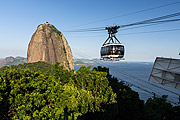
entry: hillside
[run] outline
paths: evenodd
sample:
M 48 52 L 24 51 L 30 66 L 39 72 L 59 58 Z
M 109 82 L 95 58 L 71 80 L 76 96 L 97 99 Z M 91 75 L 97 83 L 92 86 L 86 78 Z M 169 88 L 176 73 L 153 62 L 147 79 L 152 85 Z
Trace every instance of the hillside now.
M 16 65 L 23 64 L 27 62 L 27 59 L 19 56 L 14 58 L 15 57 L 9 56 L 11 57 L 7 57 L 5 58 L 0 60 L 0 67 L 12 65 Z

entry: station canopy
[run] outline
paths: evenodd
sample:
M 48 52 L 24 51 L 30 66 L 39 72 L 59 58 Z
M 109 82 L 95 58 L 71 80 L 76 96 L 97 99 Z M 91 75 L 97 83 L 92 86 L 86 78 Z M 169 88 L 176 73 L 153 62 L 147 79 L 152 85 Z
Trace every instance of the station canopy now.
M 152 71 L 150 75 L 149 80 L 150 81 L 164 85 L 170 86 L 175 88 L 180 89 L 180 59 L 176 59 L 168 58 L 157 57 L 154 63 L 154 65 Z

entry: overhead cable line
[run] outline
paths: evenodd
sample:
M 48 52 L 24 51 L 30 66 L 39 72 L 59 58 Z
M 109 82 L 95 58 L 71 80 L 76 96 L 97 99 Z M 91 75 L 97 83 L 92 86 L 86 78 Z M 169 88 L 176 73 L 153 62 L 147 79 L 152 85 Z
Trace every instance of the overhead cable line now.
M 127 35 L 140 34 L 148 34 L 155 33 L 166 32 L 179 31 L 180 31 L 180 29 L 178 28 L 176 29 L 166 29 L 153 31 L 149 31 L 137 32 L 126 33 L 116 34 L 119 35 Z M 98 37 L 107 36 L 105 35 L 100 35 L 96 36 L 80 36 L 78 37 L 78 36 L 75 38 L 80 38 L 89 37 Z M 74 38 L 74 37 L 73 36 L 73 38 Z
M 166 29 L 162 30 L 152 31 L 142 32 L 138 32 L 130 33 L 118 34 L 119 35 L 125 35 L 136 34 L 140 34 L 149 33 L 153 33 L 166 32 L 175 31 L 179 31 L 180 29 Z
M 178 13 L 175 13 L 167 15 L 154 18 L 146 20 L 145 20 L 138 22 L 133 23 L 124 25 L 121 25 L 118 27 L 123 28 L 134 26 L 146 24 L 160 24 L 164 23 L 173 22 L 180 21 L 180 19 L 169 19 L 167 18 L 170 18 L 180 16 L 180 12 L 176 12 Z M 100 28 L 91 28 L 83 29 L 79 29 L 68 31 L 63 31 L 66 32 L 95 32 L 99 31 L 103 31 L 107 30 L 102 27 L 98 27 Z M 162 20 L 164 19 L 168 19 L 168 20 Z
M 83 32 L 86 31 L 84 32 L 91 31 L 96 31 L 101 30 L 105 30 L 105 27 L 99 27 L 95 28 L 91 28 L 77 29 L 65 31 L 63 32 Z
M 180 19 L 172 19 L 170 20 L 166 20 L 162 21 L 152 22 L 148 24 L 141 26 L 132 27 L 128 28 L 123 28 L 118 31 L 123 31 L 127 30 L 140 28 L 144 27 L 148 27 L 161 24 L 173 22 L 177 22 L 180 21 Z M 102 36 L 80 36 L 83 37 L 100 37 L 105 35 L 100 35 Z M 78 33 L 78 31 L 69 31 L 67 32 L 73 32 L 71 33 L 75 32 L 73 33 Z M 176 31 L 176 29 L 169 29 L 171 30 L 166 30 L 169 31 Z M 126 35 L 126 33 L 124 34 L 118 34 L 121 35 Z M 100 33 L 101 32 L 102 34 L 102 31 L 97 32 Z M 79 31 L 80 33 L 84 31 Z M 152 32 L 150 31 L 148 32 L 146 33 L 148 33 Z M 164 31 L 163 29 L 162 32 Z M 85 30 L 84 32 L 86 32 Z M 141 33 L 140 31 L 139 33 Z M 128 32 L 127 34 L 129 34 Z
M 82 30 L 80 29 L 69 31 L 63 31 L 66 32 L 92 32 L 96 31 L 94 32 L 101 31 L 105 31 L 104 27 L 103 29 L 86 29 Z
M 119 30 L 121 31 L 127 30 L 140 28 L 144 27 L 148 27 L 156 25 L 159 25 L 164 23 L 175 22 L 180 21 L 176 19 L 172 19 L 170 20 L 168 21 L 170 22 L 161 22 L 157 23 L 159 22 L 151 24 L 150 24 L 139 26 L 128 28 L 124 28 L 126 29 L 123 28 Z M 165 21 L 167 21 L 166 19 Z M 174 20 L 175 20 L 175 21 L 174 22 Z
M 118 70 L 118 72 L 122 74 L 128 76 L 126 77 L 130 77 L 142 82 L 149 84 L 153 86 L 164 90 L 179 96 L 180 94 L 177 93 L 162 87 L 156 85 L 149 82 L 143 80 L 135 76 L 131 75 L 124 71 L 118 69 L 112 66 L 114 69 Z
M 173 20 L 157 21 L 160 20 L 170 18 L 175 17 L 180 15 L 180 12 L 178 12 L 176 13 L 167 15 L 155 18 L 154 18 L 147 20 L 142 21 L 133 23 L 131 24 L 124 25 L 120 25 L 120 28 L 128 27 L 131 26 L 145 24 L 156 23 L 160 22 L 158 23 L 167 22 L 172 22 Z M 174 21 L 176 21 L 175 19 Z
M 160 8 L 173 5 L 178 4 L 180 3 L 180 1 L 175 1 L 177 2 L 174 2 L 162 5 L 154 7 L 141 10 L 133 12 L 132 12 L 125 14 L 113 17 L 109 18 L 96 21 L 83 24 L 79 25 L 76 25 L 68 28 L 78 27 L 87 25 L 96 23 L 106 21 L 113 19 L 114 19 L 127 16 L 139 13 L 148 11 Z

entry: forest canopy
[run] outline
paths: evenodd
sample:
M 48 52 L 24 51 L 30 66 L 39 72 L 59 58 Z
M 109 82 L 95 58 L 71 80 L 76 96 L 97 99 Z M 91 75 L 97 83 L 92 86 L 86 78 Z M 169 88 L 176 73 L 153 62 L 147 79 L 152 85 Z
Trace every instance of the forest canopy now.
M 1 92 L 0 97 L 1 119 L 5 116 L 14 119 L 61 119 L 77 119 L 77 117 L 88 112 L 103 111 L 101 104 L 111 104 L 116 102 L 116 94 L 112 90 L 111 86 L 108 85 L 108 80 L 106 77 L 107 73 L 94 70 L 90 70 L 90 67 L 81 67 L 77 72 L 64 70 L 62 66 L 59 66 L 59 64 L 51 65 L 47 63 L 40 62 L 36 63 L 7 67 L 2 68 L 0 75 L 0 90 Z
M 71 71 L 66 70 L 61 66 L 57 63 L 53 65 L 43 62 L 38 62 L 34 63 L 26 63 L 22 65 L 18 65 L 6 66 L 0 69 L 0 119 L 53 119 L 72 120 L 76 119 L 83 120 L 128 120 L 145 120 L 143 119 L 152 120 L 180 120 L 180 106 L 172 106 L 171 103 L 167 102 L 165 98 L 149 98 L 145 104 L 143 100 L 139 99 L 138 93 L 134 91 L 127 85 L 113 77 L 109 73 L 109 69 L 104 67 L 99 67 L 91 69 L 91 67 L 82 67 L 76 71 L 71 70 Z

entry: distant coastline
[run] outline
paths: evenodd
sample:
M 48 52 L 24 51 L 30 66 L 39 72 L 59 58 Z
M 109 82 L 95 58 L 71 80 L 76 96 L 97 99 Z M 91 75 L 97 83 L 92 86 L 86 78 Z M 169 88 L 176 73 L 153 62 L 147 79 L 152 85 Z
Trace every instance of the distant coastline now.
M 87 65 L 85 63 L 83 64 L 73 64 L 76 65 Z
M 151 63 L 145 62 L 142 62 L 140 63 L 139 64 L 149 65 Z

